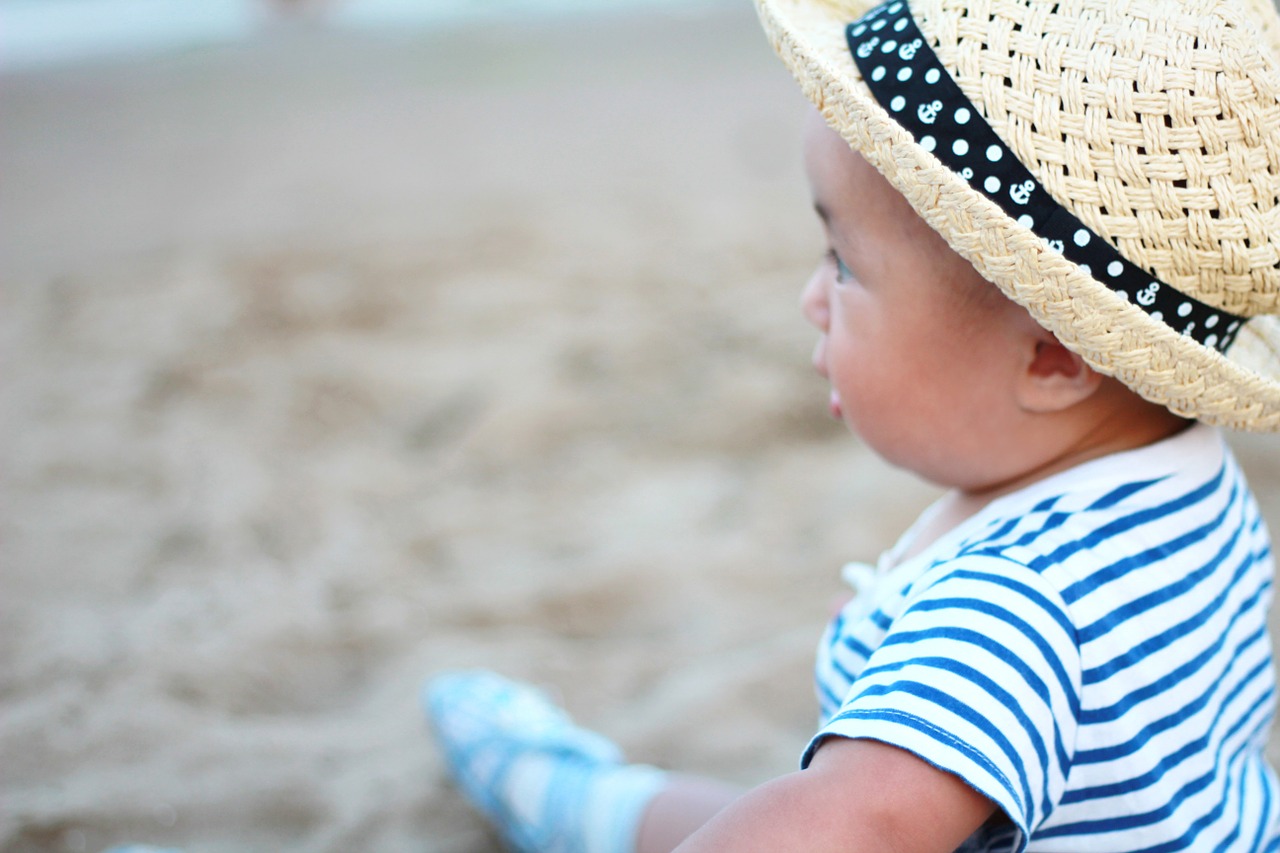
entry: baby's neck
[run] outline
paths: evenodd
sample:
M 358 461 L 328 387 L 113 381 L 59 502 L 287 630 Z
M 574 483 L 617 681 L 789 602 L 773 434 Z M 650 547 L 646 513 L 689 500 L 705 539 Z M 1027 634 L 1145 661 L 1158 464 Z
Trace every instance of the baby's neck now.
M 934 506 L 934 511 L 915 532 L 908 546 L 898 557 L 897 562 L 904 562 L 920 554 L 939 539 L 979 512 L 994 499 L 994 496 L 979 501 L 959 490 L 953 490 L 944 495 Z
M 1151 445 L 1180 433 L 1194 422 L 1168 415 L 1149 422 L 1147 429 L 1136 429 L 1133 420 L 1126 423 L 1122 428 L 1089 435 L 1082 441 L 1051 457 L 1049 461 L 1010 480 L 971 489 L 957 487 L 946 493 L 935 505 L 933 513 L 922 525 L 906 550 L 900 555 L 900 560 L 910 559 L 923 551 L 943 536 L 980 512 L 996 498 L 1013 493 L 1051 476 L 1098 458 Z

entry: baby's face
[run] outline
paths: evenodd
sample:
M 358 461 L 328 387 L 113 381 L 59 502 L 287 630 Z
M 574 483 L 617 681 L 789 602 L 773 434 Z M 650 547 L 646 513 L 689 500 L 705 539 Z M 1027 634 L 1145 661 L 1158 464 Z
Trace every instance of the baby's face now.
M 831 382 L 831 411 L 885 459 L 941 485 L 971 487 L 998 468 L 998 444 L 990 439 L 1003 407 L 1009 405 L 1016 366 L 1014 324 L 1004 321 L 1018 308 L 985 280 L 915 213 L 901 195 L 814 112 L 806 132 L 805 161 L 815 203 L 827 237 L 829 252 L 804 289 L 802 311 L 822 335 L 814 353 L 815 368 Z

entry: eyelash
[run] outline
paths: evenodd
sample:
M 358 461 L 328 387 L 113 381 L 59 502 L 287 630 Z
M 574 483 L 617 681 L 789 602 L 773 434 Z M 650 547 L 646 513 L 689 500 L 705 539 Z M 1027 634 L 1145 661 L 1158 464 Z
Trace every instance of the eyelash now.
M 827 261 L 835 266 L 837 282 L 843 282 L 852 279 L 852 273 L 844 263 L 834 249 L 829 249 L 826 254 Z

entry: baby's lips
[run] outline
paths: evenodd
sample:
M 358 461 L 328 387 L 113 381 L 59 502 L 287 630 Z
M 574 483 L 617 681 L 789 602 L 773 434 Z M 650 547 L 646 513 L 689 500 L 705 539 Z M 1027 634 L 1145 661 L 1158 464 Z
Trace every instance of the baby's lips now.
M 829 409 L 832 417 L 838 420 L 843 420 L 842 405 L 841 400 L 837 391 L 832 388 L 829 398 Z

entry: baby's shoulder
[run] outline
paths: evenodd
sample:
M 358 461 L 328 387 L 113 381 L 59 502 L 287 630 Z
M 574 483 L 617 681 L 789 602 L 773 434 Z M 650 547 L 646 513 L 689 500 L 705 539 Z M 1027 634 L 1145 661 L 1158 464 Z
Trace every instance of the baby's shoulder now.
M 917 592 L 943 584 L 952 587 L 978 579 L 990 584 L 1024 587 L 1055 601 L 1077 621 L 1100 618 L 1118 607 L 1179 600 L 1192 607 L 1198 596 L 1188 592 L 1228 586 L 1245 573 L 1269 571 L 1270 544 L 1253 498 L 1229 456 L 1216 469 L 1191 476 L 1123 469 L 1121 477 L 1099 466 L 1087 481 L 1064 481 L 1064 488 L 1033 495 L 1034 500 L 1008 503 L 1003 511 L 993 512 L 931 558 L 929 570 L 920 577 Z

